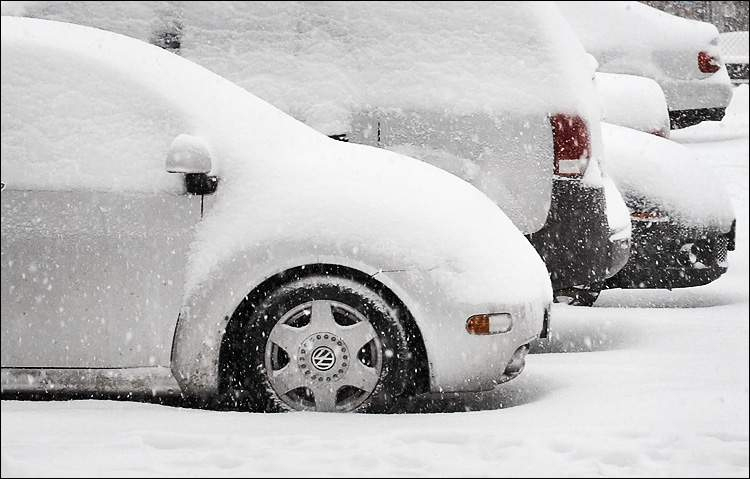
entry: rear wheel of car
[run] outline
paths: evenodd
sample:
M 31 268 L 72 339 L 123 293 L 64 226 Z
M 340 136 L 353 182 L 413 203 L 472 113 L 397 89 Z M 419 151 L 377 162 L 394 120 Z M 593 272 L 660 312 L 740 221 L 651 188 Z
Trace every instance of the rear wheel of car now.
M 390 412 L 399 399 L 414 392 L 417 370 L 400 309 L 392 307 L 377 292 L 350 279 L 332 276 L 316 275 L 295 280 L 275 290 L 256 306 L 243 323 L 234 347 L 230 393 L 240 398 L 250 409 L 268 411 L 301 410 L 328 412 Z
M 593 306 L 600 294 L 603 286 L 600 282 L 589 285 L 575 286 L 554 291 L 554 298 L 555 302 L 576 306 Z

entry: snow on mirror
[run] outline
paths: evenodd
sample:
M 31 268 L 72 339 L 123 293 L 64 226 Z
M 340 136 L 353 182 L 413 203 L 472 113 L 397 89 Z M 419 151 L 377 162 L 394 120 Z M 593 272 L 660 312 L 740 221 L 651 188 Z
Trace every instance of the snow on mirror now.
M 167 156 L 166 163 L 166 172 L 173 173 L 197 174 L 201 173 L 206 174 L 211 170 L 211 158 L 208 147 L 204 140 L 195 136 L 184 134 L 180 134 L 175 138 L 170 146 Z

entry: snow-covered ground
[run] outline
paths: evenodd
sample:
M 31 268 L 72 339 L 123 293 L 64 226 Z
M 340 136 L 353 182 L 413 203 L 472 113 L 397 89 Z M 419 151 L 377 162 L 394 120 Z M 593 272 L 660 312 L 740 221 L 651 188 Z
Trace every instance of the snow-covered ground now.
M 725 179 L 738 217 L 737 250 L 729 255 L 730 272 L 709 286 L 671 291 L 606 291 L 593 309 L 555 305 L 552 320 L 554 337 L 529 357 L 525 374 L 488 394 L 446 398 L 420 398 L 407 406 L 412 410 L 432 413 L 382 416 L 296 413 L 274 415 L 208 411 L 141 403 L 107 401 L 1 402 L 2 476 L 79 476 L 220 475 L 224 476 L 419 475 L 464 476 L 575 475 L 598 476 L 748 476 L 748 171 L 747 86 L 738 89 L 728 120 L 745 126 L 739 129 L 721 124 L 705 124 L 675 133 L 674 138 L 688 145 Z

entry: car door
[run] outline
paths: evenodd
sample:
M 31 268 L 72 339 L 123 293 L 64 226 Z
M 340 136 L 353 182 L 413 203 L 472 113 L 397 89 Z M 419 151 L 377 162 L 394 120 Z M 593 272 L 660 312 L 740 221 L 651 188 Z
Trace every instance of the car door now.
M 175 107 L 139 85 L 137 74 L 124 75 L 90 58 L 80 58 L 62 51 L 53 53 L 37 46 L 2 43 L 2 182 L 1 292 L 2 366 L 32 368 L 112 368 L 169 365 L 171 342 L 183 292 L 185 266 L 192 228 L 201 218 L 200 197 L 185 194 L 184 175 L 166 173 L 164 163 L 171 141 L 188 128 Z

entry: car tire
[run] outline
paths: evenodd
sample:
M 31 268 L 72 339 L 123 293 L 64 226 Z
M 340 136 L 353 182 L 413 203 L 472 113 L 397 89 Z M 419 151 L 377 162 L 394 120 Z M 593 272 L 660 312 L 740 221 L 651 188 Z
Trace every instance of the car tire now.
M 228 395 L 242 408 L 268 412 L 307 410 L 326 412 L 392 412 L 400 399 L 415 394 L 417 368 L 404 321 L 404 310 L 391 305 L 375 291 L 351 279 L 320 274 L 297 279 L 285 284 L 264 297 L 244 318 L 228 355 L 231 359 Z
M 554 293 L 554 302 L 566 304 L 573 306 L 583 306 L 590 307 L 594 305 L 600 294 L 603 286 L 599 283 L 595 283 L 590 285 L 578 286 L 556 290 Z

